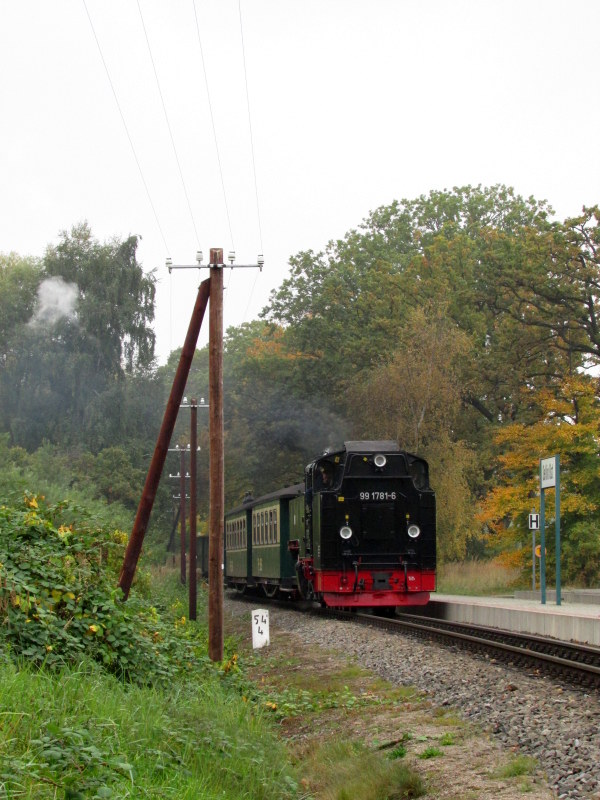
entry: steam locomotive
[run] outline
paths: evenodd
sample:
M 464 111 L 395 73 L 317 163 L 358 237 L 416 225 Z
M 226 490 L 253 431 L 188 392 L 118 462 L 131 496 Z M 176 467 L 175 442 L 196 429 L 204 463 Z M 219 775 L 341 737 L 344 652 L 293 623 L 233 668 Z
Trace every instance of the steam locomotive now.
M 279 595 L 317 601 L 326 606 L 347 608 L 413 606 L 426 604 L 435 587 L 436 567 L 436 520 L 435 495 L 429 484 L 428 464 L 424 459 L 404 451 L 394 441 L 347 441 L 340 450 L 327 451 L 305 467 L 304 482 L 255 498 L 247 497 L 243 503 L 225 514 L 225 585 L 242 593 L 250 589 L 262 590 L 267 597 Z

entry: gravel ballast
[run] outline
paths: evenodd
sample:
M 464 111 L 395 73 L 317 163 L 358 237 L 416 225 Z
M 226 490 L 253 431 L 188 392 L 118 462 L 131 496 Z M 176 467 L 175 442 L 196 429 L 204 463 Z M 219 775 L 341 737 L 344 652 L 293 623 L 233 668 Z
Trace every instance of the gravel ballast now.
M 302 638 L 304 642 L 342 651 L 351 656 L 362 666 L 395 684 L 412 685 L 426 692 L 435 706 L 452 706 L 466 719 L 483 726 L 505 745 L 538 760 L 558 798 L 592 798 L 600 800 L 600 701 L 596 691 L 578 689 L 547 677 L 532 676 L 525 671 L 450 647 L 347 622 L 317 617 L 274 607 L 271 611 L 272 625 Z

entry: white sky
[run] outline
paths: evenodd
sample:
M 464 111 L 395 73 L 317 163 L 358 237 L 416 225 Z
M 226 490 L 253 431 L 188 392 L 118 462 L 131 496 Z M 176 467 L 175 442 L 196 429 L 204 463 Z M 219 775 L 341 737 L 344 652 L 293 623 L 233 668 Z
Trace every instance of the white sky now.
M 164 265 L 168 255 L 175 264 L 194 263 L 196 250 L 234 246 L 239 263 L 254 263 L 259 252 L 265 253 L 264 272 L 241 270 L 226 273 L 225 327 L 254 319 L 287 274 L 288 256 L 341 237 L 380 205 L 455 185 L 506 183 L 525 195 L 548 200 L 561 220 L 600 200 L 600 146 L 599 59 L 600 1 L 591 0 L 195 0 L 207 80 L 203 70 L 192 0 L 112 0 L 0 0 L 0 251 L 40 256 L 61 231 L 86 218 L 98 239 L 140 234 L 139 258 L 147 271 L 158 266 L 157 351 L 161 364 L 184 340 L 199 281 L 197 270 L 168 273 Z M 88 10 L 143 174 L 142 180 L 89 22 Z M 257 211 L 241 33 L 244 46 L 260 215 Z M 192 209 L 190 214 L 161 101 L 159 84 Z M 220 176 L 207 93 L 207 81 L 222 169 Z

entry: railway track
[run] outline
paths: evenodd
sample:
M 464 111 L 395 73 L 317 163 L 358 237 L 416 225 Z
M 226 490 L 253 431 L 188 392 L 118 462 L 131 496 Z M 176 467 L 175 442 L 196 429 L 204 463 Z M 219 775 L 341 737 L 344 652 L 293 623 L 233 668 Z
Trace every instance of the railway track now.
M 408 632 L 422 638 L 432 639 L 467 649 L 521 667 L 527 668 L 535 674 L 543 673 L 561 677 L 576 685 L 600 687 L 600 648 L 541 636 L 470 624 L 446 621 L 428 617 L 406 614 L 400 614 L 392 618 L 380 617 L 373 614 L 352 614 L 342 613 L 340 617 L 353 619 L 358 623 L 374 626 L 395 632 Z
M 351 612 L 320 607 L 305 601 L 295 604 L 284 600 L 261 597 L 259 601 L 268 605 L 315 615 L 333 617 L 356 624 L 375 627 L 399 634 L 408 633 L 417 637 L 459 647 L 529 671 L 533 675 L 549 674 L 555 677 L 560 677 L 577 686 L 599 688 L 600 684 L 600 648 L 588 645 L 502 629 L 471 624 L 448 621 L 424 616 L 399 613 L 392 617 L 371 613 Z M 256 604 L 257 599 L 246 596 L 242 599 Z

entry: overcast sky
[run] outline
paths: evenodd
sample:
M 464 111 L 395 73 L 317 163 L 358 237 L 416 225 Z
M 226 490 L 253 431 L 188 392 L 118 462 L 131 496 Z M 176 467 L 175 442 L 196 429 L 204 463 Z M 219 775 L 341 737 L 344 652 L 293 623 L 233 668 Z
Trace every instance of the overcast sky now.
M 593 0 L 198 0 L 115 0 L 0 0 L 0 251 L 40 256 L 62 231 L 85 219 L 98 239 L 140 234 L 138 255 L 146 271 L 157 268 L 157 353 L 161 362 L 184 340 L 200 276 L 196 270 L 168 273 L 164 262 L 194 263 L 197 249 L 234 248 L 239 263 L 254 263 L 259 252 L 266 258 L 263 273 L 241 270 L 226 273 L 225 326 L 253 320 L 287 274 L 289 256 L 305 249 L 318 250 L 360 224 L 370 211 L 390 202 L 453 186 L 504 183 L 525 195 L 548 200 L 561 220 L 600 200 L 600 145 L 599 60 L 600 2 Z

